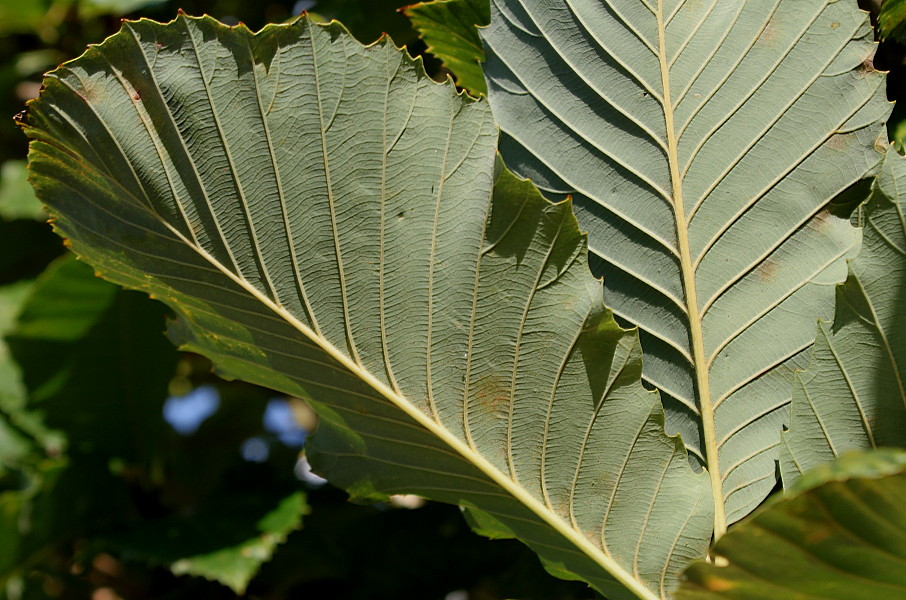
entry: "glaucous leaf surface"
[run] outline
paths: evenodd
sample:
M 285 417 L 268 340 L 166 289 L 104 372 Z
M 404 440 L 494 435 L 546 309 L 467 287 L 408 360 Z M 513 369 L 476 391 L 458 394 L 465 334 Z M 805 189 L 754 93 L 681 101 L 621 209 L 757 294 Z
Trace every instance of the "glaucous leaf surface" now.
M 837 304 L 833 323 L 820 323 L 809 369 L 795 375 L 790 430 L 784 433 L 781 455 L 781 468 L 785 486 L 792 484 L 805 472 L 850 450 L 887 446 L 906 447 L 906 289 L 906 159 L 891 149 L 884 160 L 871 197 L 863 210 L 863 244 L 858 256 L 849 262 L 849 275 L 845 283 L 837 287 Z
M 844 258 L 858 243 L 858 231 L 824 209 L 827 202 L 864 176 L 881 158 L 874 146 L 890 108 L 885 98 L 884 75 L 872 69 L 873 33 L 866 14 L 853 1 L 781 0 L 570 0 L 493 0 L 491 26 L 481 31 L 487 54 L 485 69 L 491 105 L 502 130 L 501 153 L 517 174 L 530 177 L 550 197 L 573 194 L 580 226 L 588 229 L 593 268 L 604 274 L 608 304 L 618 316 L 641 327 L 645 379 L 662 391 L 669 431 L 679 432 L 693 457 L 709 471 L 715 491 L 716 532 L 753 510 L 775 485 L 780 432 L 788 414 L 790 373 L 805 366 L 803 354 L 815 340 L 815 318 L 833 310 L 833 283 L 845 278 Z
M 831 463 L 809 471 L 787 493 L 763 507 L 716 543 L 713 562 L 699 561 L 686 571 L 676 600 L 880 600 L 906 597 L 906 515 L 902 502 L 906 489 L 906 452 L 892 448 L 863 453 L 852 452 Z
M 602 304 L 602 285 L 588 273 L 586 246 L 568 202 L 553 205 L 495 161 L 496 128 L 488 107 L 429 79 L 419 65 L 386 39 L 364 48 L 337 24 L 318 26 L 306 19 L 258 32 L 182 16 L 168 26 L 141 20 L 47 76 L 41 98 L 29 104 L 30 167 L 38 194 L 54 214 L 56 228 L 103 276 L 167 302 L 180 316 L 170 334 L 186 348 L 212 357 L 220 373 L 305 398 L 321 413 L 318 433 L 306 443 L 316 468 L 359 498 L 406 492 L 468 506 L 533 547 L 553 571 L 587 581 L 613 598 L 666 598 L 683 566 L 706 553 L 712 522 L 708 478 L 693 473 L 680 439 L 666 437 L 658 394 L 643 389 L 638 336 L 619 327 Z
M 458 85 L 476 96 L 486 94 L 486 87 L 480 63 L 484 61 L 484 52 L 477 27 L 487 25 L 490 17 L 489 0 L 433 0 L 408 6 L 403 11 L 427 46 L 427 50 L 441 60 L 446 68 L 452 73 Z

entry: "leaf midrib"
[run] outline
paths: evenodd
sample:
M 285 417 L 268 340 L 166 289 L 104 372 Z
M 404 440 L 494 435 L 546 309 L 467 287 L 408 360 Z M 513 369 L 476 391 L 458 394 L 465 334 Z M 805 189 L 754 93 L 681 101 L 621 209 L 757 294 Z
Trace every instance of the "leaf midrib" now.
M 132 198 L 136 207 L 148 213 L 182 243 L 189 247 L 207 263 L 216 269 L 254 298 L 280 319 L 298 331 L 340 365 L 362 381 L 479 470 L 514 499 L 527 508 L 641 600 L 659 600 L 659 596 L 653 592 L 609 556 L 606 550 L 595 545 L 563 519 L 501 472 L 479 453 L 457 438 L 438 422 L 432 419 L 404 397 L 385 384 L 244 278 L 234 272 L 185 235 L 137 197 L 133 191 L 126 188 L 110 173 L 99 169 L 94 164 L 87 162 L 78 154 L 60 147 L 68 155 L 96 172 L 127 196 Z M 231 258 L 232 254 L 228 244 L 226 248 Z
M 727 524 L 719 463 L 713 407 L 711 401 L 709 375 L 703 342 L 702 321 L 698 306 L 695 273 L 688 236 L 688 227 L 685 214 L 683 196 L 683 181 L 678 158 L 678 143 L 675 127 L 670 85 L 670 75 L 667 57 L 663 0 L 658 0 L 656 14 L 658 33 L 658 58 L 660 66 L 663 91 L 662 107 L 664 112 L 668 151 L 667 155 L 672 189 L 672 196 L 682 281 L 686 297 L 686 306 L 689 323 L 689 335 L 692 348 L 698 406 L 702 424 L 702 433 L 705 449 L 706 469 L 709 475 L 714 506 L 714 540 L 718 539 L 726 532 Z
M 658 600 L 657 596 L 579 532 L 566 524 L 560 516 L 554 513 L 503 474 L 479 453 L 471 449 L 439 423 L 429 417 L 401 395 L 397 393 L 326 340 L 318 335 L 293 315 L 275 303 L 255 287 L 223 266 L 203 249 L 192 244 L 178 231 L 156 214 L 152 213 L 170 232 L 234 282 L 316 345 L 345 368 L 476 467 L 515 499 L 528 508 L 642 600 Z

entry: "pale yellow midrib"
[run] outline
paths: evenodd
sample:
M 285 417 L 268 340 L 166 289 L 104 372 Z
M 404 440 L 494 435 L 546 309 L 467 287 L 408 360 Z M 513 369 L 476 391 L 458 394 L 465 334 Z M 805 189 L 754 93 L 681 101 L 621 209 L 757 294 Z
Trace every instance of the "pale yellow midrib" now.
M 180 232 L 158 216 L 154 215 L 169 231 L 213 266 L 310 340 L 332 358 L 456 452 L 477 468 L 516 500 L 525 506 L 603 569 L 640 600 L 661 600 L 660 598 L 582 534 L 492 465 L 489 461 L 419 409 L 404 397 L 397 393 L 312 330 L 308 326 L 245 280 L 223 266 L 203 249 L 189 242 Z
M 673 203 L 682 279 L 689 321 L 689 334 L 692 350 L 699 410 L 701 417 L 706 460 L 714 506 L 714 540 L 719 539 L 726 531 L 727 526 L 713 409 L 711 400 L 709 376 L 704 348 L 701 317 L 698 306 L 694 267 L 689 244 L 683 197 L 682 178 L 680 173 L 670 85 L 669 67 L 667 62 L 665 26 L 663 14 L 663 0 L 658 0 L 656 17 L 658 28 L 658 54 L 663 86 L 663 105 L 668 151 L 668 160 L 672 187 Z

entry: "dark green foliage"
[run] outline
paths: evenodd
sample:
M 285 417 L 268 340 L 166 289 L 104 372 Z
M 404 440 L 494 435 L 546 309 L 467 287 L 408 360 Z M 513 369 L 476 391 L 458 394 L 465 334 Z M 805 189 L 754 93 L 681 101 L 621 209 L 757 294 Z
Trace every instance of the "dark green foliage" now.
M 427 50 L 441 60 L 446 68 L 451 72 L 458 85 L 476 96 L 486 94 L 486 87 L 480 63 L 484 61 L 485 57 L 477 27 L 488 25 L 490 18 L 490 9 L 488 0 L 435 0 L 411 5 L 405 8 L 404 12 L 410 19 L 413 26 L 427 45 Z

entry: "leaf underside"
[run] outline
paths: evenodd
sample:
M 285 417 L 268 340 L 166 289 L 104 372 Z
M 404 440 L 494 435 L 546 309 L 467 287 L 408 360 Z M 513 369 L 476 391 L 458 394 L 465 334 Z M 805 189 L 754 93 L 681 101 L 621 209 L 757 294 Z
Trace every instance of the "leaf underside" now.
M 832 324 L 820 323 L 810 365 L 806 371 L 798 373 L 794 386 L 790 430 L 784 434 L 780 465 L 785 487 L 791 485 L 805 472 L 848 451 L 886 446 L 906 448 L 906 320 L 906 163 L 906 159 L 890 149 L 882 165 L 871 197 L 863 210 L 863 244 L 858 256 L 849 262 L 849 277 L 837 290 L 836 312 Z
M 815 318 L 832 313 L 834 283 L 845 278 L 844 257 L 858 245 L 858 231 L 825 209 L 827 202 L 865 176 L 881 156 L 874 147 L 890 109 L 885 97 L 884 76 L 871 67 L 874 46 L 868 17 L 849 1 L 828 2 L 793 0 L 707 1 L 639 0 L 548 2 L 541 0 L 492 0 L 491 26 L 481 31 L 487 55 L 485 69 L 490 101 L 502 131 L 501 153 L 515 173 L 531 178 L 549 198 L 573 194 L 580 226 L 588 229 L 593 268 L 605 276 L 607 302 L 618 316 L 640 327 L 645 357 L 644 378 L 662 392 L 669 431 L 680 432 L 691 454 L 713 477 L 717 530 L 749 513 L 774 487 L 782 426 L 787 422 L 792 369 L 803 368 L 815 336 Z
M 684 566 L 706 553 L 712 522 L 708 478 L 691 470 L 681 441 L 663 434 L 664 415 L 656 394 L 643 389 L 638 335 L 619 328 L 602 303 L 602 287 L 588 272 L 586 245 L 568 202 L 553 204 L 495 162 L 496 129 L 489 107 L 430 80 L 419 65 L 385 39 L 363 48 L 337 24 L 318 26 L 305 19 L 254 33 L 183 15 L 169 25 L 128 21 L 121 32 L 47 76 L 41 97 L 29 104 L 30 167 L 34 186 L 74 251 L 114 282 L 149 293 L 170 305 L 180 316 L 169 332 L 183 347 L 212 357 L 220 373 L 309 399 L 321 414 L 319 430 L 307 445 L 315 467 L 359 498 L 406 492 L 467 506 L 491 530 L 510 532 L 532 547 L 554 573 L 583 579 L 612 598 L 667 598 Z

